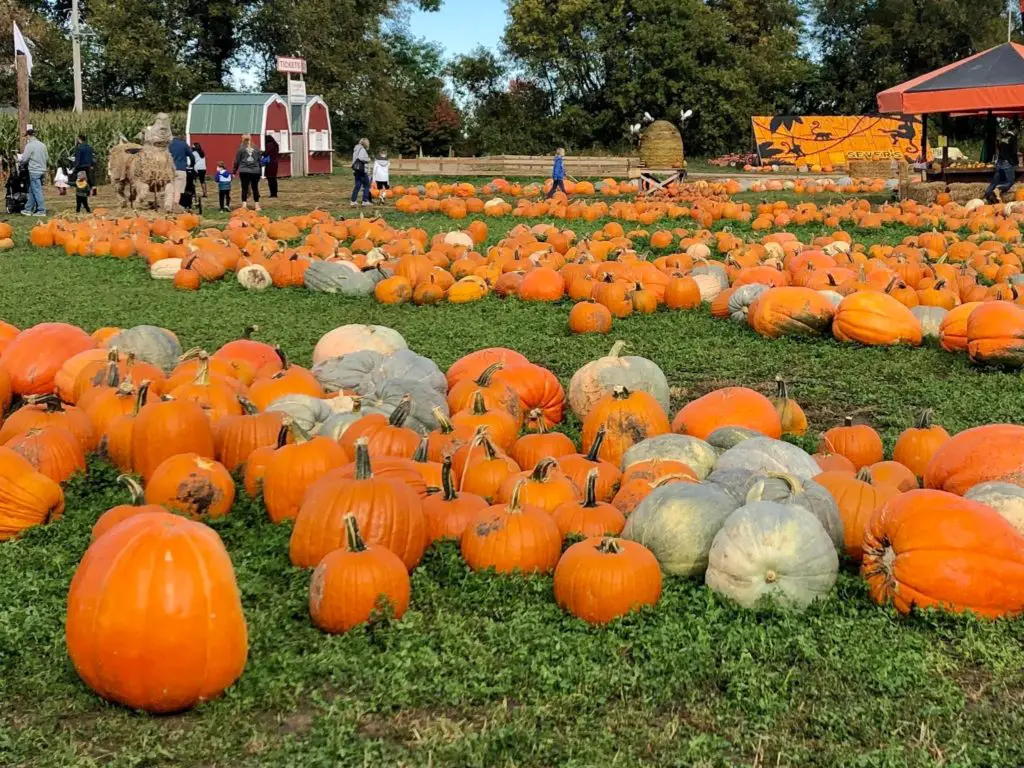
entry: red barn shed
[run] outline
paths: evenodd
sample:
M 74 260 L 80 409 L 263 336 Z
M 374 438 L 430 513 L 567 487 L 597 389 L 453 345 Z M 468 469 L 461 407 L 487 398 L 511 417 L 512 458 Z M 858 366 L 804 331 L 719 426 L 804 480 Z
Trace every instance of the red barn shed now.
M 326 104 L 321 96 L 307 96 L 304 102 L 291 104 L 292 129 L 293 173 L 299 175 L 332 174 L 333 140 L 329 111 Z
M 248 94 L 221 92 L 200 93 L 189 104 L 186 127 L 186 141 L 200 143 L 206 155 L 208 171 L 212 176 L 218 162 L 223 162 L 230 170 L 243 134 L 250 134 L 255 146 L 262 150 L 266 134 L 274 136 L 280 148 L 279 177 L 290 177 L 292 173 L 292 159 L 291 124 L 288 106 L 284 99 L 277 95 L 268 93 Z

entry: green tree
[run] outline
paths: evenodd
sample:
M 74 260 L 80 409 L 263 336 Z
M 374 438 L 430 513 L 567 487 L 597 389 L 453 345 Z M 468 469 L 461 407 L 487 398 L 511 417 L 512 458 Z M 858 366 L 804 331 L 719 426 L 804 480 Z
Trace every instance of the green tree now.
M 855 114 L 877 110 L 877 92 L 1005 41 L 1006 27 L 1004 0 L 811 0 L 810 6 L 815 16 L 815 38 L 820 49 L 821 69 L 815 97 L 822 109 L 835 114 Z

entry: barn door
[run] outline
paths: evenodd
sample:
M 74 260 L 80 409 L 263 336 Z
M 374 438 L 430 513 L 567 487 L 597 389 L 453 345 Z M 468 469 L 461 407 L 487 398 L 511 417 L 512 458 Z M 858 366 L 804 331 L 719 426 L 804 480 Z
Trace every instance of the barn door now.
M 305 176 L 308 174 L 307 163 L 306 140 L 304 134 L 292 134 L 292 139 L 293 143 L 292 150 L 292 176 Z

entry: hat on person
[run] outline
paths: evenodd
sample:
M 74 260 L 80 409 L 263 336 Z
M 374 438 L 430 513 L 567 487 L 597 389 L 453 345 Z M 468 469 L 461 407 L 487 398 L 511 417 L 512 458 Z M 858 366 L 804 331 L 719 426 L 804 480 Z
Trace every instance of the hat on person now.
M 25 131 L 26 135 L 34 135 L 35 132 L 32 124 L 28 124 Z

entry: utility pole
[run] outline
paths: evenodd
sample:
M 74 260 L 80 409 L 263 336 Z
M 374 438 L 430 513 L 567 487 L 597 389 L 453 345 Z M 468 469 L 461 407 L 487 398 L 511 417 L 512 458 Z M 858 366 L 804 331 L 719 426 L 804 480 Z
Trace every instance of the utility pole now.
M 23 150 L 26 140 L 26 132 L 28 123 L 29 107 L 29 81 L 27 60 L 25 55 L 21 53 L 16 53 L 15 58 L 17 95 L 18 99 L 18 123 L 19 147 Z
M 81 62 L 80 39 L 79 6 L 79 0 L 72 0 L 71 9 L 71 26 L 73 53 L 74 106 L 74 111 L 79 113 L 83 111 L 82 81 Z

